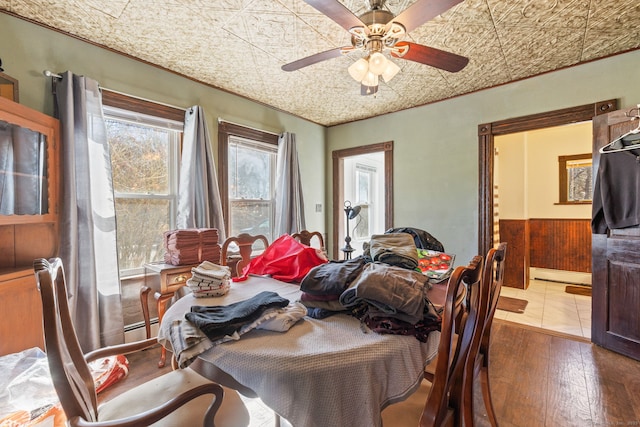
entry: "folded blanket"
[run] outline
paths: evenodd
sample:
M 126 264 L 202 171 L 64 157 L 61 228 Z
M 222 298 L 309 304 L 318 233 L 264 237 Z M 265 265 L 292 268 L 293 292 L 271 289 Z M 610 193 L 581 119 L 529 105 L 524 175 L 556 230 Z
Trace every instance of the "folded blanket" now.
M 219 280 L 231 277 L 231 272 L 229 266 L 222 266 L 209 261 L 205 261 L 196 267 L 192 267 L 192 276 L 196 278 L 208 278 L 219 279 Z
M 274 292 L 264 291 L 249 299 L 224 306 L 191 306 L 191 312 L 185 314 L 185 318 L 190 321 L 199 328 L 210 339 L 214 341 L 226 335 L 231 335 L 245 325 L 254 321 L 261 316 L 264 311 L 269 308 L 281 308 L 289 305 L 289 300 L 285 299 Z
M 215 346 L 229 341 L 238 340 L 246 333 L 254 329 L 260 329 L 281 332 L 285 332 L 306 315 L 306 309 L 301 303 L 294 303 L 282 308 L 268 308 L 253 322 L 245 324 L 232 334 L 221 337 L 214 341 L 209 339 L 196 325 L 186 319 L 174 320 L 169 329 L 170 341 L 173 352 L 180 368 L 186 368 L 201 353 Z
M 419 260 L 416 246 L 413 238 L 408 233 L 388 233 L 390 234 L 374 235 L 371 236 L 369 252 L 373 261 L 378 261 L 412 270 L 416 268 Z
M 284 332 L 290 329 L 295 323 L 306 315 L 307 311 L 306 307 L 299 302 L 295 302 L 281 309 L 274 310 L 271 316 L 264 316 L 257 322 L 256 329 L 260 329 L 280 332 Z

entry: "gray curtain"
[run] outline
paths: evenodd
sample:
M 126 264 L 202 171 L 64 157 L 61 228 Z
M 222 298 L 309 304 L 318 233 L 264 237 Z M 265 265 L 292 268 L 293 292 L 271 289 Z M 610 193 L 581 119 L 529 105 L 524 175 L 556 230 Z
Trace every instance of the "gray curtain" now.
M 279 136 L 278 147 L 277 164 L 275 210 L 275 236 L 280 236 L 284 234 L 292 234 L 305 229 L 304 207 L 301 180 L 298 159 L 295 134 L 287 132 L 285 132 Z
M 124 341 L 124 329 L 117 255 L 115 210 L 110 156 L 102 110 L 101 95 L 97 81 L 65 71 L 61 80 L 55 86 L 57 112 L 61 125 L 61 175 L 62 181 L 61 198 L 59 255 L 64 264 L 74 322 L 82 348 L 85 352 Z
M 179 186 L 179 195 L 177 225 L 178 229 L 193 228 L 217 228 L 220 242 L 225 240 L 225 230 L 220 195 L 215 166 L 213 159 L 211 143 L 202 106 L 193 106 L 186 111 L 185 116 L 183 140 L 183 147 Z

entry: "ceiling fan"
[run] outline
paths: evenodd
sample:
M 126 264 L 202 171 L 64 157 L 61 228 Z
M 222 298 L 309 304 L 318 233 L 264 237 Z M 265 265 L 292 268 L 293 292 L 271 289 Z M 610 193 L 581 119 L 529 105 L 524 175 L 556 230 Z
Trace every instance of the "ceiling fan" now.
M 378 90 L 379 76 L 387 83 L 400 71 L 399 67 L 382 53 L 388 51 L 391 57 L 413 61 L 451 72 L 458 72 L 466 66 L 469 58 L 423 45 L 402 40 L 407 33 L 451 8 L 464 0 L 418 0 L 395 17 L 391 12 L 383 9 L 385 0 L 367 0 L 371 9 L 358 17 L 337 0 L 303 0 L 307 3 L 346 29 L 351 35 L 351 46 L 335 48 L 300 59 L 282 66 L 283 71 L 292 71 L 360 49 L 365 55 L 348 68 L 349 74 L 357 81 L 361 83 L 361 95 L 375 94 Z

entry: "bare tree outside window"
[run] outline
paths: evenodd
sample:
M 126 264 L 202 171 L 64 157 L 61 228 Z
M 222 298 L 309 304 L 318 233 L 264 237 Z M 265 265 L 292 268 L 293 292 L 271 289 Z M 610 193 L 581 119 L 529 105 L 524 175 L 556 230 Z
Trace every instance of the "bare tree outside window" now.
M 136 115 L 136 122 L 129 117 L 133 113 L 111 108 L 105 108 L 105 120 L 111 156 L 116 213 L 119 268 L 123 276 L 138 273 L 146 262 L 162 261 L 164 255 L 163 238 L 164 232 L 175 228 L 175 212 L 177 203 L 178 152 L 182 124 L 175 123 L 171 126 L 161 125 L 149 117 L 145 120 Z
M 593 196 L 593 183 L 592 179 L 593 173 L 591 154 L 579 154 L 581 155 L 558 156 L 559 166 L 559 182 L 560 186 L 559 191 L 559 204 L 572 204 L 591 203 Z

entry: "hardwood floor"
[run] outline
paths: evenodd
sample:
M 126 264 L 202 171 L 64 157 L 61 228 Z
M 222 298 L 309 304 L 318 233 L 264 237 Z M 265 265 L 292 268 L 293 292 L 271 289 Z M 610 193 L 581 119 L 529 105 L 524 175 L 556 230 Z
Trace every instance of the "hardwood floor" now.
M 640 426 L 640 363 L 631 359 L 596 346 L 584 339 L 573 337 L 507 321 L 495 319 L 492 333 L 490 378 L 495 409 L 501 427 L 612 426 Z M 134 377 L 143 376 L 144 381 L 168 371 L 170 367 L 158 369 L 159 347 L 148 351 L 129 356 L 130 364 L 130 375 L 99 396 L 102 401 L 138 383 Z M 273 416 L 262 405 L 251 405 L 252 426 L 273 426 Z M 476 393 L 476 420 L 478 426 L 487 426 L 480 393 Z M 384 427 L 408 427 L 398 424 Z

